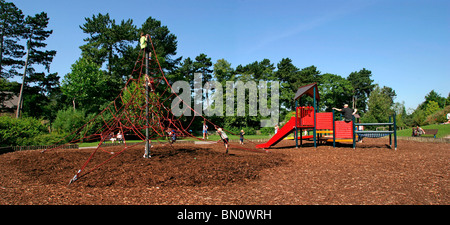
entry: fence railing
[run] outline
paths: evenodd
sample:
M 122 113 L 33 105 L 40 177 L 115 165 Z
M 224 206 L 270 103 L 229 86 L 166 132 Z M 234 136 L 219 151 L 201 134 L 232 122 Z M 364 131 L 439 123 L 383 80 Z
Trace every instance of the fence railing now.
M 53 148 L 60 147 L 60 149 L 77 149 L 79 148 L 77 144 L 69 144 L 61 146 L 59 145 L 46 145 L 28 146 L 16 146 L 0 147 L 0 154 L 17 151 L 32 150 L 49 149 Z

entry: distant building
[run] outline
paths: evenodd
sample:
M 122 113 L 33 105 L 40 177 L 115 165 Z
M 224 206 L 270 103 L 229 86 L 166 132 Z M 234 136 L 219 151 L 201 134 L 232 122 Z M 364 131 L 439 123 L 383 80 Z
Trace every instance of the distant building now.
M 13 117 L 16 115 L 17 107 L 17 105 L 19 98 L 17 95 L 12 92 L 8 92 L 4 91 L 6 92 L 0 92 L 0 116 L 7 115 L 9 115 Z

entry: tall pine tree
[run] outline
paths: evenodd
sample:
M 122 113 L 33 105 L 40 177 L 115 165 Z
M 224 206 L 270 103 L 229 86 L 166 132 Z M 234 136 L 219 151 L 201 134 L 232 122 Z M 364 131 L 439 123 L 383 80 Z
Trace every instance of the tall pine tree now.
M 80 27 L 84 33 L 90 35 L 83 40 L 87 43 L 79 48 L 82 50 L 82 58 L 95 63 L 100 67 L 106 66 L 106 74 L 110 77 L 104 85 L 104 89 L 109 89 L 109 95 L 106 99 L 110 101 L 114 99 L 123 87 L 126 79 L 127 79 L 133 69 L 133 63 L 137 57 L 133 48 L 132 44 L 138 40 L 137 31 L 132 19 L 123 20 L 117 25 L 115 20 L 110 18 L 108 13 L 104 15 L 103 14 L 93 15 L 92 18 L 85 18 L 85 23 Z
M 24 110 L 31 116 L 42 116 L 43 114 L 47 114 L 44 109 L 46 104 L 50 101 L 49 97 L 53 91 L 58 89 L 59 85 L 59 77 L 57 73 L 50 73 L 50 65 L 53 59 L 56 54 L 56 50 L 47 50 L 45 49 L 47 45 L 44 41 L 54 32 L 51 30 L 47 30 L 49 19 L 45 12 L 42 12 L 33 16 L 28 16 L 25 20 L 25 30 L 22 37 L 27 40 L 27 55 L 25 63 L 25 68 L 22 80 L 22 85 L 19 97 L 19 102 L 18 106 L 17 117 L 20 115 L 23 101 Z M 37 72 L 35 66 L 39 65 L 44 66 L 46 72 Z
M 375 87 L 376 86 L 372 83 L 375 81 L 369 78 L 373 75 L 371 71 L 364 68 L 362 70 L 353 72 L 347 77 L 347 80 L 351 82 L 354 89 L 354 91 L 353 95 L 356 99 L 356 108 L 362 112 L 366 112 L 368 103 L 367 102 L 370 95 L 372 91 Z
M 162 68 L 166 72 L 173 72 L 176 64 L 180 63 L 181 57 L 173 59 L 172 57 L 176 55 L 177 45 L 177 36 L 170 32 L 167 26 L 162 25 L 161 21 L 154 19 L 156 18 L 149 17 L 142 25 L 140 29 L 139 28 L 139 33 L 148 34 L 150 35 L 157 55 Z
M 116 69 L 121 69 L 117 65 L 118 60 L 124 56 L 128 51 L 131 43 L 138 40 L 136 28 L 133 24 L 133 20 L 130 19 L 126 20 L 122 20 L 120 24 L 116 24 L 115 20 L 110 18 L 108 12 L 105 16 L 101 14 L 95 15 L 91 18 L 85 18 L 86 22 L 80 27 L 84 33 L 88 34 L 90 37 L 84 39 L 87 43 L 81 47 L 83 57 L 90 59 L 98 65 L 101 66 L 106 62 L 107 73 L 117 78 L 120 78 L 125 75 L 116 73 Z
M 13 3 L 9 3 L 4 0 L 0 0 L 0 78 L 11 78 L 19 74 L 18 69 L 21 69 L 23 65 L 23 61 L 22 59 L 25 54 L 23 46 L 18 43 L 24 31 L 24 16 L 21 10 L 16 7 Z

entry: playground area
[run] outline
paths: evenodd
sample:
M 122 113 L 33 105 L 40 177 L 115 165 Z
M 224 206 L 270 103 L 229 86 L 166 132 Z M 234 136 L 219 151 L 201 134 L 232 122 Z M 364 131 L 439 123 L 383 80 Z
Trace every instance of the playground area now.
M 227 156 L 223 144 L 211 144 L 175 143 L 173 147 L 157 145 L 152 149 L 152 156 L 149 160 L 142 157 L 144 150 L 143 145 L 125 151 L 117 157 L 68 186 L 68 183 L 78 167 L 94 149 L 63 150 L 59 149 L 42 153 L 38 150 L 14 152 L 0 155 L 0 204 L 5 205 L 75 204 L 153 204 L 157 205 L 178 204 L 209 204 L 213 205 L 226 204 L 274 204 L 291 205 L 338 204 L 389 205 L 393 204 L 442 205 L 450 204 L 449 186 L 450 143 L 426 143 L 398 140 L 400 148 L 396 151 L 386 147 L 387 139 L 364 139 L 364 143 L 358 143 L 358 148 L 353 149 L 351 144 L 338 144 L 334 149 L 331 143 L 314 148 L 312 141 L 304 140 L 303 147 L 295 148 L 294 140 L 282 140 L 267 153 L 247 151 L 231 147 Z M 100 152 L 93 160 L 100 162 L 109 157 L 110 153 Z M 111 151 L 120 150 L 120 147 L 107 147 Z M 246 142 L 246 146 L 251 147 L 257 144 Z
M 255 142 L 246 139 L 244 146 L 231 141 L 226 134 L 238 136 L 202 116 L 202 124 L 215 130 L 220 137 L 218 141 L 204 141 L 190 132 L 196 116 L 175 115 L 166 105 L 170 102 L 183 106 L 183 111 L 201 115 L 173 91 L 160 65 L 151 39 L 148 35 L 141 37 L 141 52 L 130 77 L 119 95 L 91 120 L 58 142 L 55 147 L 33 150 L 12 152 L 0 155 L 0 204 L 7 205 L 119 204 L 180 205 L 186 204 L 213 205 L 240 204 L 244 205 L 275 204 L 287 205 L 318 204 L 351 204 L 386 205 L 393 204 L 446 205 L 450 203 L 449 190 L 450 143 L 421 142 L 398 140 L 395 114 L 380 123 L 362 123 L 352 118 L 338 119 L 334 112 L 319 112 L 317 104 L 320 100 L 317 82 L 300 87 L 294 97 L 295 115 L 265 143 Z M 71 145 L 80 143 L 96 143 L 91 148 L 66 149 Z M 301 96 L 310 96 L 313 101 L 313 106 L 301 106 Z M 359 129 L 367 126 L 386 126 L 387 131 Z M 115 137 L 121 144 L 114 146 L 106 144 Z M 189 142 L 180 138 L 189 138 L 197 140 Z M 170 142 L 160 142 L 160 138 L 166 138 Z M 309 131 L 313 134 L 303 135 L 303 131 Z M 294 135 L 293 140 L 286 137 Z

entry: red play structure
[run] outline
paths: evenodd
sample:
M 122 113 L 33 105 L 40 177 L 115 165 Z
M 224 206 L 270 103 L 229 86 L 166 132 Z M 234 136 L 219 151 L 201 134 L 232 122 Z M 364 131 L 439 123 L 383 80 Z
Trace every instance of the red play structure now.
M 368 138 L 379 138 L 389 135 L 389 146 L 392 146 L 392 134 L 394 137 L 394 146 L 397 150 L 396 118 L 395 115 L 389 117 L 389 122 L 381 123 L 356 123 L 353 116 L 353 121 L 347 122 L 334 120 L 334 110 L 331 112 L 317 112 L 316 105 L 320 98 L 316 82 L 299 88 L 296 93 L 294 100 L 295 100 L 296 116 L 291 118 L 268 142 L 255 146 L 258 148 L 268 148 L 276 144 L 293 132 L 294 132 L 294 139 L 298 148 L 298 140 L 302 146 L 302 140 L 307 139 L 312 139 L 314 143 L 314 147 L 317 147 L 317 142 L 333 142 L 333 148 L 336 142 L 353 142 L 353 148 L 356 148 L 356 139 L 367 137 Z M 309 106 L 303 107 L 297 107 L 298 101 L 304 94 L 313 98 L 313 107 Z M 356 130 L 360 126 L 388 126 L 388 130 L 378 131 L 370 131 Z M 303 130 L 313 130 L 313 135 L 302 136 Z
M 341 142 L 349 142 L 353 141 L 353 122 L 335 121 L 333 120 L 334 114 L 333 112 L 327 112 L 315 113 L 316 119 L 316 125 L 314 126 L 314 111 L 313 107 L 297 107 L 297 112 L 302 112 L 296 117 L 292 117 L 268 142 L 255 146 L 258 148 L 268 148 L 278 143 L 290 134 L 296 131 L 296 127 L 300 137 L 296 136 L 294 140 L 314 139 L 314 136 L 316 136 L 318 141 L 328 141 Z M 310 135 L 303 136 L 301 130 L 308 129 L 315 130 L 316 135 Z M 317 136 L 323 134 L 330 134 L 332 135 L 318 137 Z M 297 126 L 295 125 L 297 120 Z
M 315 148 L 317 145 L 317 140 L 322 141 L 332 141 L 334 142 L 353 141 L 353 122 L 334 121 L 334 112 L 322 112 L 320 113 L 316 112 L 315 107 L 311 106 L 301 107 L 297 107 L 297 100 L 301 98 L 305 94 L 314 98 L 314 106 L 315 106 L 317 101 L 320 99 L 317 87 L 317 83 L 313 83 L 299 88 L 294 99 L 296 106 L 296 116 L 291 118 L 268 142 L 255 146 L 258 148 L 268 148 L 275 145 L 286 137 L 291 133 L 294 132 L 294 139 L 298 148 L 298 139 L 302 146 L 302 140 L 307 139 L 313 139 Z M 313 135 L 302 136 L 303 130 L 313 130 Z M 322 134 L 332 134 L 327 136 Z

